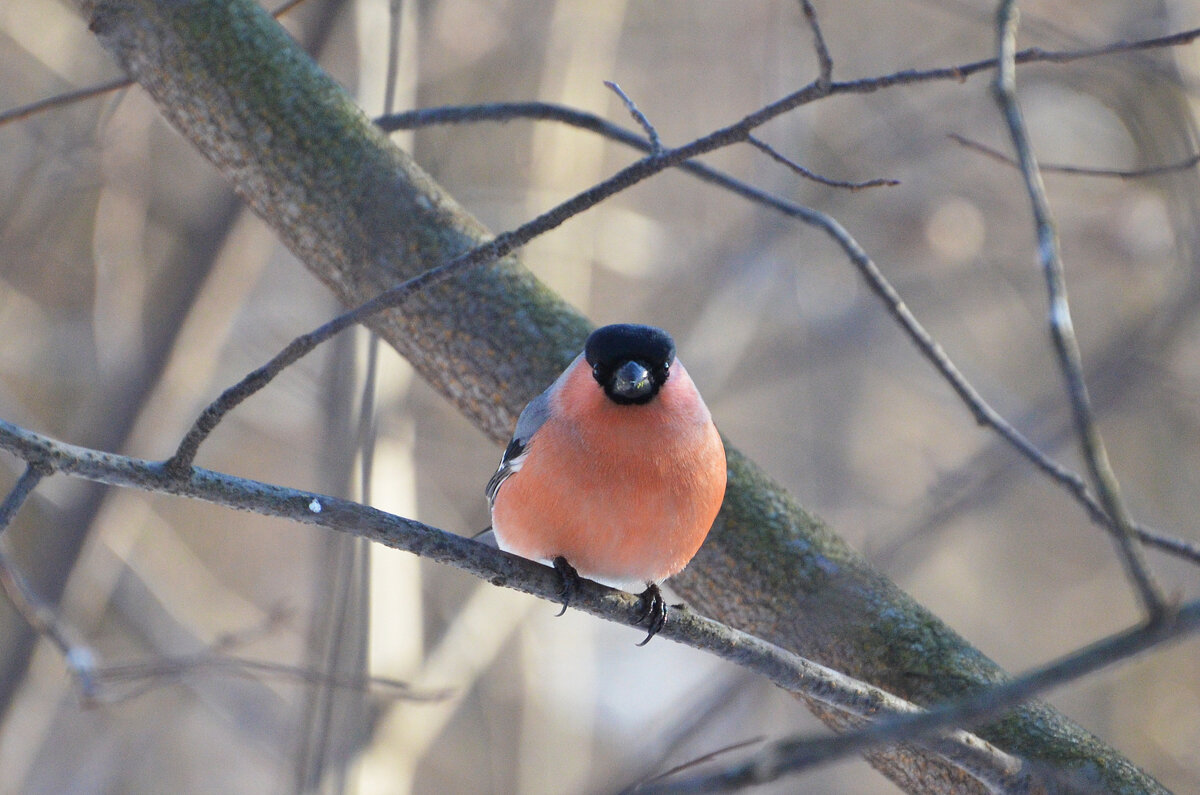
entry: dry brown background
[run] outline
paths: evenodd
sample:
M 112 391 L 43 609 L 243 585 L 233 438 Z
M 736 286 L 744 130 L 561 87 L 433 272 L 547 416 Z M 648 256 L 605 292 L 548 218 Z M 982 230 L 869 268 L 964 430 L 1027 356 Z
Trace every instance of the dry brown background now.
M 724 433 L 892 577 L 1005 667 L 1017 672 L 1133 622 L 1137 609 L 1107 539 L 1073 502 L 973 422 L 822 234 L 671 172 L 611 200 L 525 249 L 524 262 L 596 322 L 651 321 L 670 330 Z M 0 416 L 68 441 L 162 459 L 202 404 L 286 343 L 337 312 L 332 300 L 157 114 L 136 88 L 0 126 Z M 488 586 L 453 570 L 372 552 L 372 670 L 457 692 L 441 704 L 377 703 L 375 737 L 349 767 L 355 792 L 605 792 L 730 742 L 821 730 L 800 705 L 760 680 L 666 641 L 635 650 L 636 634 Z M 1055 457 L 1079 467 L 1050 347 L 1027 203 L 1016 172 L 951 142 L 950 132 L 1006 147 L 986 76 L 822 101 L 768 125 L 760 136 L 813 170 L 837 179 L 896 178 L 901 186 L 854 193 L 807 183 L 747 146 L 707 160 L 758 186 L 832 214 L 858 238 L 947 351 L 995 406 Z M 536 99 L 563 103 L 630 123 L 603 80 L 619 81 L 671 144 L 692 139 L 800 86 L 816 74 L 809 34 L 794 2 L 497 2 L 438 0 L 406 8 L 399 107 Z M 310 639 L 329 637 L 327 606 L 346 548 L 315 531 L 173 499 L 52 482 L 13 528 L 13 544 L 31 575 L 48 577 L 70 557 L 50 537 L 87 537 L 68 581 L 64 612 L 105 662 L 142 661 L 195 650 L 287 612 L 237 654 L 308 667 Z M 1048 176 L 1085 363 L 1117 471 L 1139 520 L 1194 540 L 1200 448 L 1200 283 L 1196 268 L 1200 181 L 1194 168 L 1148 180 Z M 40 645 L 26 674 L 3 668 L 0 792 L 286 792 L 294 788 L 303 715 L 314 694 L 294 676 L 263 678 L 200 669 L 104 707 L 82 712 L 56 652 Z M 1194 46 L 1019 70 L 1020 95 L 1042 161 L 1122 169 L 1179 161 L 1194 152 L 1199 60 Z M 346 460 L 363 344 L 347 337 L 308 358 L 229 418 L 205 448 L 199 464 L 272 482 L 353 495 Z M 514 122 L 422 131 L 403 143 L 424 167 L 494 230 L 510 228 L 630 161 L 632 154 L 586 133 L 546 124 Z M 500 453 L 385 350 L 374 502 L 458 533 L 487 525 L 482 488 Z M 1200 646 L 1192 639 L 1053 693 L 1051 701 L 1177 791 L 1200 791 Z M 817 4 L 840 79 L 973 61 L 993 51 L 991 1 L 881 0 Z M 116 75 L 68 4 L 0 3 L 0 111 Z M 372 114 L 382 111 L 387 2 L 306 3 L 286 23 Z M 1200 26 L 1200 3 L 1024 2 L 1020 45 L 1068 49 Z M 763 791 L 890 792 L 895 789 L 861 762 L 844 763 Z M 1196 571 L 1152 553 L 1153 565 L 1171 592 L 1197 597 Z M 0 459 L 0 487 L 15 480 L 19 462 Z

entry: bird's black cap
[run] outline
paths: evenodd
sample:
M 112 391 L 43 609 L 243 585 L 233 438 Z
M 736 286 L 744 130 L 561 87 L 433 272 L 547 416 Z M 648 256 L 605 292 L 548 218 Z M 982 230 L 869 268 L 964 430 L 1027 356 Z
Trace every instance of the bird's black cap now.
M 651 400 L 669 377 L 669 368 L 675 357 L 675 344 L 669 334 L 655 327 L 635 324 L 614 324 L 597 329 L 589 337 L 585 346 L 585 358 L 593 370 L 593 376 L 604 389 L 609 398 L 620 404 L 642 404 Z M 630 374 L 638 368 L 626 367 L 630 362 L 645 369 L 647 378 L 643 381 L 631 383 Z

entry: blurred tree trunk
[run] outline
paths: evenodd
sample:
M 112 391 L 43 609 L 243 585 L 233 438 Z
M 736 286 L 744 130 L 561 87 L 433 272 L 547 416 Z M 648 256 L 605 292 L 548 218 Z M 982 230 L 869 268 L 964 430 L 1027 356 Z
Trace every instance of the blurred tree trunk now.
M 371 124 L 343 91 L 299 49 L 265 12 L 250 0 L 85 2 L 81 9 L 101 42 L 154 99 L 164 116 L 231 180 L 239 194 L 269 223 L 300 260 L 348 305 L 354 305 L 487 239 L 490 234 Z M 672 585 L 700 611 L 918 703 L 930 704 L 1002 679 L 1005 673 L 881 575 L 736 450 L 730 449 L 730 484 L 723 513 L 700 555 Z M 494 440 L 505 441 L 518 411 L 579 351 L 589 323 L 510 258 L 465 272 L 376 319 L 372 327 Z M 1079 778 L 1085 789 L 1118 792 L 1161 791 L 1155 781 L 1051 708 L 1032 704 L 978 732 L 1010 752 Z M 983 791 L 936 757 L 909 746 L 874 753 L 872 763 L 912 793 Z

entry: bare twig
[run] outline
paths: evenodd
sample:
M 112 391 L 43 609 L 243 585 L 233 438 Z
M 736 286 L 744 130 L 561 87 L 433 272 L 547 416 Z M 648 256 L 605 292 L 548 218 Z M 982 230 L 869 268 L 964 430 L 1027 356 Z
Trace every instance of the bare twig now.
M 655 153 L 662 152 L 664 148 L 657 130 L 635 103 L 615 81 L 604 81 L 604 85 L 614 92 L 621 100 L 632 117 L 642 128 L 645 133 L 650 144 L 650 152 Z
M 1046 455 L 992 407 L 962 374 L 939 345 L 912 314 L 896 290 L 849 232 L 830 216 L 771 194 L 699 162 L 687 161 L 677 166 L 682 170 L 710 183 L 824 231 L 841 247 L 858 271 L 913 343 L 950 385 L 980 425 L 990 428 L 1047 476 L 1080 502 L 1093 522 L 1116 533 L 1115 526 L 1081 476 Z M 530 102 L 445 107 L 406 112 L 381 118 L 376 122 L 386 131 L 431 125 L 524 119 L 551 120 L 592 131 L 646 152 L 651 150 L 646 140 L 593 114 L 548 103 Z M 1200 564 L 1200 544 L 1173 537 L 1139 523 L 1133 527 L 1141 541 L 1168 553 Z
M 1089 471 L 1105 513 L 1113 520 L 1116 540 L 1126 569 L 1151 620 L 1161 619 L 1167 609 L 1163 598 L 1153 580 L 1136 539 L 1132 519 L 1121 496 L 1119 482 L 1109 462 L 1104 442 L 1095 421 L 1083 371 L 1081 354 L 1073 328 L 1059 244 L 1041 177 L 1016 96 L 1014 60 L 1017 18 L 1014 0 L 1001 0 L 997 16 L 998 64 L 994 92 L 1013 141 L 1032 206 L 1038 245 L 1038 255 L 1045 275 L 1050 306 L 1049 319 L 1054 346 L 1065 381 L 1075 423 Z
M 0 505 L 0 536 L 1 538 L 23 504 L 33 492 L 42 479 L 53 471 L 50 467 L 41 460 L 35 457 L 28 457 L 26 469 Z
M 1159 622 L 1149 622 L 1113 635 L 1013 680 L 984 689 L 964 698 L 916 714 L 889 718 L 860 730 L 834 737 L 792 738 L 774 743 L 740 764 L 709 774 L 647 787 L 644 791 L 658 793 L 726 791 L 733 788 L 772 781 L 782 776 L 856 754 L 899 740 L 909 742 L 918 737 L 926 737 L 948 726 L 973 726 L 1003 713 L 1012 707 L 1045 691 L 1076 679 L 1165 642 L 1200 631 L 1200 600 L 1186 604 Z M 1069 779 L 1072 771 L 1051 771 Z
M 800 0 L 802 10 L 812 32 L 819 70 L 819 82 L 823 85 L 830 85 L 832 81 L 833 62 L 826 42 L 820 27 L 815 9 L 809 0 Z
M 1035 47 L 1016 52 L 1013 60 L 1018 65 L 1033 63 L 1063 64 L 1081 60 L 1139 51 L 1186 45 L 1200 38 L 1200 28 L 1195 28 L 1155 38 L 1130 41 L 1120 41 L 1097 47 L 1074 50 L 1050 51 Z M 948 80 L 963 81 L 977 73 L 997 69 L 999 59 L 992 57 L 955 66 L 920 70 L 914 69 L 897 72 L 886 76 L 834 83 L 830 87 L 832 93 L 870 93 L 897 85 L 907 85 L 935 81 Z
M 369 332 L 365 357 L 365 370 L 361 390 L 355 439 L 355 448 L 358 452 L 359 464 L 359 495 L 364 503 L 371 504 L 373 496 L 371 486 L 374 475 L 374 466 L 378 425 L 375 406 L 378 389 L 378 373 L 381 342 L 379 336 L 373 332 Z
M 61 618 L 53 607 L 38 595 L 11 558 L 4 532 L 21 507 L 44 477 L 54 471 L 42 457 L 29 456 L 25 471 L 0 505 L 0 584 L 10 601 L 32 628 L 53 643 L 63 655 L 80 688 L 80 692 L 85 701 L 91 700 L 96 694 L 96 678 L 95 657 L 91 650 L 74 639 L 76 634 Z
M 1200 154 L 1195 154 L 1176 163 L 1129 170 L 1108 169 L 1039 163 L 1039 170 L 1043 173 L 1050 172 L 1071 175 L 1125 179 L 1136 179 L 1152 177 L 1188 170 L 1200 164 Z M 1020 165 L 1016 160 L 995 149 L 956 133 L 949 133 L 948 137 L 957 143 L 995 160 L 1019 169 Z
M 105 94 L 109 92 L 128 87 L 133 84 L 133 79 L 122 77 L 46 98 L 29 104 L 9 109 L 0 113 L 0 126 L 27 118 L 41 112 L 50 110 Z
M 0 420 L 0 447 L 26 460 L 45 462 L 61 473 L 104 483 L 190 497 L 233 508 L 278 517 L 349 533 L 465 570 L 489 581 L 559 603 L 561 580 L 552 569 L 412 520 L 395 516 L 358 503 L 193 468 L 187 478 L 175 477 L 163 464 L 69 445 Z M 800 693 L 856 720 L 876 719 L 882 714 L 910 714 L 920 708 L 884 691 L 807 660 L 774 645 L 678 606 L 660 635 L 710 653 L 765 676 L 789 692 Z M 1023 763 L 988 743 L 964 732 L 954 731 L 929 743 L 931 748 L 968 773 L 990 783 L 1025 775 Z M 638 597 L 583 580 L 570 606 L 595 616 L 632 625 L 639 614 Z
M 644 786 L 667 778 L 732 752 L 762 743 L 768 738 L 764 734 L 745 740 L 730 744 L 706 753 L 647 778 L 627 788 L 624 792 L 629 793 L 640 792 Z
M 1139 523 L 1134 523 L 1133 529 L 1139 540 L 1162 551 L 1190 561 L 1194 563 L 1200 564 L 1200 543 L 1179 538 L 1171 537 L 1148 528 Z
M 767 154 L 774 160 L 784 165 L 801 176 L 827 186 L 847 189 L 851 191 L 884 186 L 895 186 L 901 184 L 898 180 L 882 178 L 859 182 L 850 182 L 834 180 L 815 173 L 780 153 L 771 146 L 755 136 L 749 136 L 747 142 Z
M 389 114 L 394 112 L 401 54 L 400 50 L 402 18 L 401 0 L 390 0 L 389 7 L 388 50 L 386 63 L 385 82 L 383 104 L 384 113 Z

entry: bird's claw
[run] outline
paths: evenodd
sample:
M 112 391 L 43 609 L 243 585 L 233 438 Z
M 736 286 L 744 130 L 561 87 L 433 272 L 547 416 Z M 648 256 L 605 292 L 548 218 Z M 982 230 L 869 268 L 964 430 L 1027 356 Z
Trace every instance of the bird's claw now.
M 645 639 L 636 645 L 640 647 L 646 645 L 666 624 L 668 609 L 657 584 L 651 583 L 639 596 L 640 601 L 642 606 L 634 623 L 647 625 L 648 633 Z
M 649 583 L 645 591 L 639 594 L 640 606 L 634 625 L 646 625 L 649 634 L 637 646 L 644 646 L 663 629 L 667 620 L 668 608 L 657 584 Z M 562 608 L 556 617 L 561 616 L 565 613 L 577 591 L 581 578 L 576 569 L 562 556 L 556 556 L 551 563 L 561 579 L 559 594 L 562 601 Z
M 552 561 L 553 567 L 560 577 L 562 583 L 558 594 L 562 600 L 562 607 L 556 618 L 564 615 L 577 590 L 580 576 L 574 567 L 562 556 L 557 556 Z

